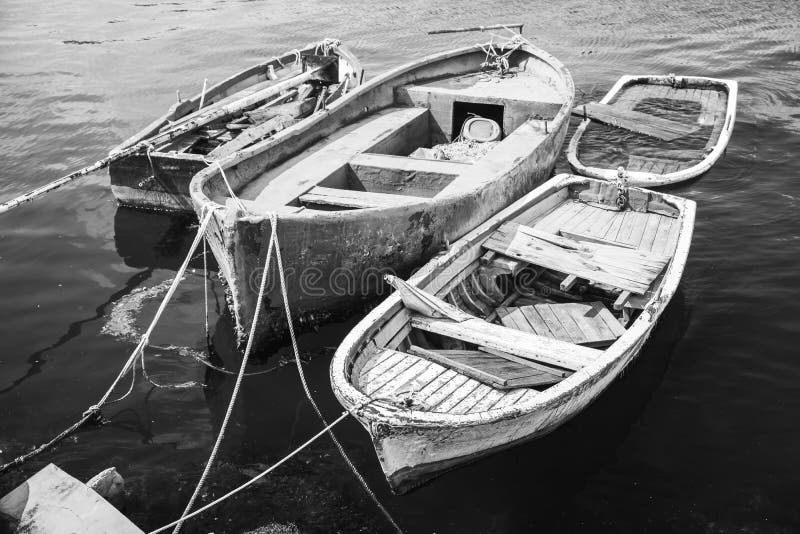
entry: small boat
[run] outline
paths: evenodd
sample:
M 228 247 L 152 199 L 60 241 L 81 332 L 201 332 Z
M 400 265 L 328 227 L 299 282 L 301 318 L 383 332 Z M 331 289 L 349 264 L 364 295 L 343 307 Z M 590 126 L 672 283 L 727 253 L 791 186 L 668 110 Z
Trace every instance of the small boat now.
M 669 75 L 665 76 L 622 76 L 600 102 L 576 107 L 572 113 L 584 117 L 568 145 L 567 156 L 571 167 L 577 174 L 607 180 L 617 180 L 619 166 L 626 170 L 632 186 L 651 187 L 666 185 L 694 178 L 708 171 L 723 154 L 731 136 L 735 121 L 738 86 L 736 81 L 703 77 Z
M 333 392 L 343 406 L 357 417 L 368 431 L 389 484 L 397 492 L 405 492 L 444 471 L 556 429 L 596 399 L 638 354 L 679 285 L 691 243 L 695 214 L 695 203 L 675 196 L 584 177 L 563 174 L 554 177 L 453 244 L 445 254 L 430 261 L 407 282 L 389 277 L 396 291 L 357 324 L 338 347 L 330 369 Z
M 109 167 L 112 192 L 121 204 L 144 209 L 193 212 L 189 194 L 189 183 L 194 175 L 210 163 L 265 138 L 322 108 L 363 82 L 363 70 L 355 56 L 337 41 L 326 39 L 243 70 L 188 100 L 178 101 L 162 116 L 112 150 L 111 156 L 125 149 L 144 143 L 151 148 L 113 161 Z
M 364 309 L 386 287 L 380 275 L 387 270 L 405 275 L 441 250 L 445 243 L 457 239 L 549 177 L 565 138 L 575 91 L 570 74 L 556 58 L 518 38 L 504 45 L 471 46 L 431 55 L 382 74 L 331 105 L 323 113 L 274 136 L 200 172 L 191 182 L 191 194 L 198 216 L 214 210 L 207 236 L 228 288 L 240 340 L 249 332 L 258 297 L 259 279 L 271 233 L 270 214 L 278 214 L 277 232 L 287 273 L 289 304 L 298 325 L 305 328 Z M 285 337 L 287 324 L 277 283 L 264 296 L 256 342 Z

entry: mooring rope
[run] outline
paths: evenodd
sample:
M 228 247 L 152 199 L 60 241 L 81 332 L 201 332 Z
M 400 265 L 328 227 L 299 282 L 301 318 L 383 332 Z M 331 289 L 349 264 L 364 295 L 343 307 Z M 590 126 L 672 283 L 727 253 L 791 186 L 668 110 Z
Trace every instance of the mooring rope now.
M 330 426 L 313 398 L 303 371 L 289 304 L 288 295 L 280 247 L 276 246 L 276 255 L 281 291 L 288 323 L 288 327 L 299 376 L 302 386 L 308 400 L 319 418 L 326 427 Z M 402 533 L 403 531 L 377 497 L 353 463 L 331 429 L 327 431 L 329 435 L 344 460 L 364 489 L 387 520 L 398 533 Z M 277 242 L 277 234 L 273 223 L 273 236 Z
M 235 194 L 227 177 L 222 166 L 221 165 L 218 160 L 213 160 L 209 161 L 203 156 L 202 161 L 208 165 L 216 164 L 225 185 L 231 197 L 237 204 L 240 210 L 248 214 L 248 211 L 237 195 Z
M 81 427 L 88 421 L 97 417 L 102 407 L 107 404 L 111 404 L 120 401 L 129 395 L 133 389 L 135 381 L 135 367 L 137 359 L 147 345 L 148 341 L 166 306 L 173 295 L 184 275 L 190 260 L 204 235 L 205 230 L 211 219 L 214 210 L 210 209 L 204 216 L 188 253 L 169 288 L 150 325 L 110 386 L 98 402 L 88 408 L 78 421 L 47 442 L 27 453 L 16 458 L 0 467 L 0 474 L 10 469 L 21 465 L 33 457 L 48 449 Z M 132 370 L 132 382 L 128 391 L 120 397 L 112 401 L 108 400 L 119 383 L 128 372 Z
M 275 231 L 277 216 L 271 212 L 270 219 L 273 230 L 268 246 L 257 299 L 250 330 L 240 369 L 232 393 L 219 433 L 199 481 L 180 519 L 173 530 L 173 534 L 178 534 L 183 524 L 184 519 L 191 510 L 206 480 L 217 455 L 225 434 L 239 391 L 245 370 L 251 351 L 261 311 L 270 262 L 277 239 Z
M 188 514 L 179 519 L 150 532 L 147 534 L 157 534 L 181 523 L 186 520 L 194 517 L 235 495 L 269 474 L 302 451 L 327 432 L 330 432 L 333 427 L 342 421 L 356 409 L 352 409 L 349 411 L 345 411 L 335 420 L 279 461 L 243 484 L 235 488 L 219 498 Z

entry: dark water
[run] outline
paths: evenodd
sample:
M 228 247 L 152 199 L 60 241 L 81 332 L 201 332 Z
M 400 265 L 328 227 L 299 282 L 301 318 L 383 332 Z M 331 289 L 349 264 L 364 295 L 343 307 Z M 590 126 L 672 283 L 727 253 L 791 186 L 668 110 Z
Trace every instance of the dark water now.
M 526 36 L 567 63 L 579 89 L 578 102 L 600 97 L 622 73 L 710 74 L 740 81 L 738 120 L 726 157 L 703 178 L 671 189 L 699 203 L 695 237 L 682 288 L 640 359 L 594 406 L 556 433 L 447 475 L 407 496 L 389 495 L 366 433 L 351 419 L 337 430 L 361 471 L 400 524 L 410 532 L 800 532 L 800 352 L 797 347 L 800 275 L 800 160 L 800 3 L 795 1 L 589 2 L 409 2 L 137 1 L 3 0 L 0 17 L 0 199 L 4 200 L 94 160 L 149 121 L 173 101 L 176 88 L 186 95 L 198 91 L 205 76 L 213 81 L 271 55 L 324 36 L 338 36 L 353 47 L 371 74 L 430 51 L 479 40 L 479 34 L 427 37 L 426 29 L 523 20 Z M 0 458 L 7 460 L 56 434 L 99 398 L 133 348 L 130 337 L 145 327 L 184 254 L 193 230 L 190 221 L 116 208 L 105 174 L 98 174 L 0 218 Z M 203 382 L 205 388 L 157 389 L 139 379 L 130 397 L 104 411 L 111 424 L 86 430 L 0 481 L 0 495 L 50 461 L 83 480 L 114 464 L 128 480 L 127 514 L 145 530 L 176 519 L 196 482 L 226 408 L 234 377 L 208 371 L 176 346 L 204 350 L 202 261 L 195 260 L 156 334 L 146 360 L 153 379 L 163 383 Z M 383 531 L 386 526 L 327 440 L 321 440 L 260 485 L 189 523 L 184 532 L 242 532 L 273 522 L 296 524 L 302 532 Z M 217 496 L 278 459 L 321 427 L 303 397 L 293 365 L 246 380 L 205 499 Z M 351 323 L 326 327 L 302 339 L 307 373 L 327 415 L 340 413 L 327 381 L 328 358 Z M 238 366 L 219 284 L 213 280 L 211 319 L 215 348 L 229 369 Z M 251 370 L 267 370 L 283 356 L 262 354 Z

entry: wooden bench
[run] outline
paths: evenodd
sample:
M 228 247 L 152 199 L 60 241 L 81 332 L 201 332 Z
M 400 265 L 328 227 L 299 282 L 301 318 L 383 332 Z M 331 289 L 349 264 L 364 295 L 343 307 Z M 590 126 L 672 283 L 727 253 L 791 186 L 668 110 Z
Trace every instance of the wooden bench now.
M 428 201 L 428 198 L 406 195 L 381 193 L 322 187 L 315 187 L 299 197 L 300 203 L 355 208 L 361 208 L 392 207 Z
M 626 331 L 621 324 L 601 302 L 583 303 L 546 303 L 527 306 L 498 308 L 498 315 L 502 324 L 507 327 L 581 345 L 593 347 L 604 347 L 610 345 Z
M 370 192 L 399 193 L 427 197 L 433 197 L 465 170 L 470 168 L 471 163 L 409 157 L 382 154 L 362 153 L 353 157 L 349 162 L 350 167 L 359 181 Z
M 277 205 L 285 205 L 294 201 L 304 193 L 319 185 L 345 185 L 347 181 L 346 166 L 351 158 L 362 152 L 400 153 L 417 139 L 427 136 L 429 111 L 424 108 L 390 108 L 376 113 L 350 127 L 343 128 L 343 134 L 320 148 L 305 152 L 285 164 L 265 173 L 259 180 L 267 182 L 254 201 L 261 209 L 270 210 Z
M 489 323 L 481 319 L 476 318 L 458 322 L 446 319 L 438 319 L 424 316 L 420 314 L 411 314 L 411 327 L 482 346 L 525 359 L 573 371 L 580 369 L 598 357 L 601 352 L 593 349 L 558 340 Z

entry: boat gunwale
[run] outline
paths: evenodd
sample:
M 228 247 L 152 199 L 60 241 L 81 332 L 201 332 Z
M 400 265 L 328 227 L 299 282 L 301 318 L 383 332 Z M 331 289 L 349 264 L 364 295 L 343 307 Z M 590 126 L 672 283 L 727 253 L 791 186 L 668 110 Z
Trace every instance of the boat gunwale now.
M 444 426 L 452 428 L 475 426 L 517 417 L 539 410 L 551 409 L 574 398 L 575 391 L 590 387 L 592 380 L 612 367 L 647 336 L 676 291 L 682 277 L 692 240 L 696 206 L 694 201 L 659 192 L 651 192 L 679 209 L 680 230 L 672 257 L 667 267 L 661 284 L 646 304 L 645 309 L 621 337 L 596 359 L 560 382 L 527 399 L 506 407 L 468 414 L 449 414 L 402 408 L 378 399 L 371 399 L 351 383 L 350 371 L 360 353 L 381 326 L 402 308 L 402 301 L 396 292 L 390 295 L 351 330 L 336 350 L 330 366 L 330 376 L 333 392 L 347 410 L 358 407 L 353 413 L 366 425 L 371 422 L 387 424 L 394 427 L 434 428 Z M 566 187 L 589 183 L 594 179 L 567 174 L 561 174 L 549 180 L 466 235 L 445 254 L 431 261 L 409 280 L 411 284 L 423 288 L 458 258 L 480 243 L 501 224 Z
M 707 172 L 722 156 L 729 142 L 736 119 L 736 107 L 738 96 L 738 82 L 727 79 L 697 76 L 678 76 L 674 79 L 685 80 L 688 85 L 708 84 L 717 85 L 727 91 L 726 112 L 722 130 L 713 148 L 702 160 L 688 168 L 673 172 L 660 174 L 642 171 L 627 171 L 630 184 L 643 187 L 655 187 L 672 184 L 690 179 Z M 583 164 L 578 157 L 578 146 L 582 137 L 592 120 L 587 118 L 581 121 L 571 139 L 566 152 L 569 164 L 575 173 L 598 179 L 613 181 L 617 179 L 617 169 L 607 168 Z M 650 85 L 666 85 L 671 76 L 657 75 L 623 75 L 598 103 L 607 104 L 622 90 L 632 85 L 643 83 Z
M 271 65 L 279 70 L 290 66 L 297 54 L 311 53 L 317 50 L 321 42 L 311 42 L 301 48 L 286 52 L 279 56 L 274 56 L 268 60 L 248 67 L 208 87 L 205 92 L 206 98 L 212 96 L 264 71 Z M 185 100 L 173 103 L 165 113 L 133 135 L 114 147 L 109 153 L 111 155 L 145 140 L 158 133 L 159 129 L 170 121 L 178 120 L 200 110 L 194 108 L 199 104 L 203 92 L 199 92 L 190 98 Z M 333 47 L 339 59 L 344 59 L 360 76 L 362 82 L 364 70 L 360 62 L 354 54 L 344 44 Z M 186 105 L 187 101 L 191 103 L 191 110 L 180 117 L 174 116 L 179 106 Z M 151 156 L 174 157 L 176 153 L 152 151 Z M 198 156 L 189 159 L 203 160 L 203 156 L 195 154 L 179 154 L 185 156 Z
M 361 95 L 380 88 L 392 80 L 426 66 L 481 51 L 475 44 L 435 53 L 392 69 L 362 84 L 321 112 L 303 120 L 271 137 L 215 162 L 224 169 L 233 167 L 288 139 L 304 135 L 333 112 L 347 105 Z M 357 220 L 363 217 L 371 217 L 377 212 L 389 214 L 394 210 L 405 211 L 457 201 L 485 187 L 489 180 L 470 188 L 466 187 L 443 196 L 437 196 L 395 207 L 376 207 L 337 211 L 303 210 L 296 213 L 280 213 L 279 219 L 288 222 L 301 222 L 310 218 L 320 221 L 339 221 L 343 218 Z M 563 123 L 568 120 L 574 101 L 574 83 L 571 74 L 564 64 L 554 56 L 535 45 L 526 43 L 517 48 L 537 58 L 554 70 L 564 85 L 566 98 L 557 114 L 548 122 L 552 125 L 551 132 L 557 132 Z M 204 186 L 220 172 L 216 164 L 196 173 L 190 184 L 190 193 L 197 211 L 215 210 L 228 211 L 227 207 L 209 198 L 204 191 Z M 260 223 L 269 219 L 269 212 L 244 213 L 237 211 L 234 219 L 253 224 Z M 517 169 L 518 160 L 504 162 L 504 168 L 493 172 L 495 180 Z M 539 121 L 529 119 L 520 125 L 509 137 L 523 128 Z M 242 187 L 253 178 L 249 178 L 238 186 Z M 220 212 L 215 217 L 226 218 Z

